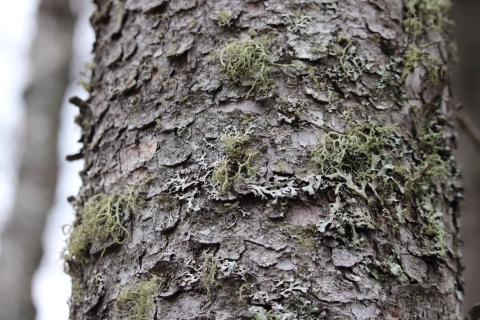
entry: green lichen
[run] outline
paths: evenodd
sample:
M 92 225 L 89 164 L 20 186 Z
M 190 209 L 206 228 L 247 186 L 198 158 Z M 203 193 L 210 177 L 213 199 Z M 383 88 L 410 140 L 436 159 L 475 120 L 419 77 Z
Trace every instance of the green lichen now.
M 429 29 L 440 30 L 452 25 L 452 21 L 446 17 L 451 6 L 451 0 L 406 0 L 405 5 L 407 10 L 405 22 L 404 20 L 406 30 L 409 35 L 414 38 L 422 34 Z
M 425 50 L 429 45 L 419 47 L 412 45 L 408 50 L 403 59 L 403 61 L 405 68 L 400 81 L 404 82 L 411 71 L 421 65 L 425 67 L 429 75 L 429 81 L 435 85 L 439 84 L 441 78 L 443 78 L 444 67 L 441 59 L 430 54 L 425 51 Z
M 357 173 L 363 172 L 371 166 L 372 156 L 379 153 L 387 144 L 386 137 L 392 135 L 395 127 L 393 126 L 379 126 L 372 123 L 365 124 L 357 124 L 347 130 L 344 134 L 332 131 L 323 134 L 312 152 L 312 160 L 320 167 L 320 171 L 325 175 L 329 170 L 337 168 L 345 172 Z
M 102 243 L 112 238 L 118 245 L 129 239 L 130 233 L 128 229 L 123 225 L 123 221 L 128 219 L 129 212 L 134 212 L 138 204 L 139 193 L 141 188 L 147 183 L 154 179 L 154 175 L 146 177 L 142 183 L 132 186 L 126 186 L 126 192 L 122 194 L 115 190 L 110 194 L 101 193 L 94 196 L 85 204 L 81 212 L 81 220 L 72 230 L 68 239 L 63 255 L 65 260 L 75 260 L 84 264 L 89 261 L 89 251 L 91 243 Z
M 444 259 L 445 255 L 444 230 L 442 220 L 442 213 L 438 212 L 432 203 L 440 183 L 446 186 L 449 175 L 448 163 L 443 157 L 447 150 L 442 134 L 438 131 L 440 127 L 434 125 L 427 129 L 421 130 L 416 138 L 404 140 L 395 133 L 397 126 L 381 126 L 371 123 L 349 125 L 344 133 L 328 132 L 322 135 L 312 152 L 312 159 L 323 176 L 324 188 L 332 188 L 335 201 L 330 204 L 330 215 L 317 223 L 317 230 L 322 233 L 339 238 L 355 248 L 363 243 L 362 237 L 358 234 L 357 229 L 373 229 L 377 227 L 370 212 L 375 212 L 385 218 L 394 232 L 398 232 L 400 225 L 404 224 L 408 206 L 413 206 L 425 223 L 420 230 L 425 244 L 431 254 Z M 415 161 L 408 155 L 415 152 Z
M 227 192 L 235 181 L 239 182 L 244 180 L 246 178 L 255 175 L 257 167 L 253 165 L 254 159 L 257 152 L 251 150 L 246 147 L 247 142 L 250 140 L 250 129 L 246 129 L 244 133 L 235 128 L 231 129 L 227 128 L 224 133 L 218 139 L 223 145 L 225 149 L 225 157 L 216 163 L 212 175 L 212 180 L 213 184 L 217 184 L 221 193 Z
M 438 154 L 429 154 L 416 168 L 415 172 L 408 178 L 405 184 L 405 188 L 407 195 L 413 195 L 424 194 L 423 190 L 425 187 L 425 185 L 434 185 L 435 179 L 440 178 L 445 178 L 448 172 L 446 168 L 446 163 L 441 158 Z
M 231 18 L 231 13 L 224 8 L 222 8 L 222 9 L 217 15 L 217 16 L 219 20 L 217 24 L 220 27 L 227 26 L 225 27 L 230 27 L 232 23 Z
M 257 36 L 255 31 L 253 34 L 251 38 L 246 40 L 241 41 L 236 39 L 232 40 L 222 48 L 216 51 L 221 63 L 228 76 L 229 80 L 235 83 L 240 83 L 242 86 L 251 87 L 247 93 L 245 97 L 249 97 L 251 93 L 256 92 L 262 93 L 272 89 L 277 85 L 272 75 L 274 66 L 283 66 L 274 62 L 270 56 L 269 48 L 273 42 L 268 35 Z
M 249 295 L 251 291 L 251 287 L 250 285 L 246 283 L 242 283 L 239 287 L 238 292 L 238 296 L 240 301 L 242 301 Z
M 302 29 L 305 29 L 308 25 L 313 19 L 312 17 L 307 14 L 303 12 L 298 11 L 295 13 L 286 13 L 282 14 L 282 17 L 284 21 L 287 26 L 287 30 L 290 32 L 299 32 L 301 28 Z
M 152 275 L 150 279 L 146 281 L 143 281 L 130 288 L 123 289 L 116 298 L 116 311 L 117 315 L 125 313 L 129 315 L 129 319 L 140 320 L 146 320 L 150 319 L 150 312 L 155 307 L 154 300 L 154 296 L 163 281 L 162 278 L 155 275 Z
M 71 280 L 72 280 L 71 284 L 72 286 L 71 291 L 70 304 L 72 305 L 76 304 L 80 304 L 84 302 L 84 299 L 82 295 L 82 290 L 83 288 L 82 283 L 80 278 L 76 277 L 72 277 Z
M 212 254 L 206 253 L 208 252 L 203 252 L 202 256 L 203 256 L 204 260 L 202 268 L 201 279 L 207 291 L 207 297 L 212 300 L 213 290 L 219 285 L 216 279 L 218 264 L 218 259 Z
M 350 37 L 346 36 L 339 36 L 338 40 L 338 44 L 341 45 L 341 48 L 337 48 L 333 54 L 339 56 L 339 62 L 344 74 L 344 77 L 348 80 L 352 81 L 356 81 L 365 71 L 371 70 L 374 64 L 372 59 L 358 55 L 355 47 L 352 42 Z

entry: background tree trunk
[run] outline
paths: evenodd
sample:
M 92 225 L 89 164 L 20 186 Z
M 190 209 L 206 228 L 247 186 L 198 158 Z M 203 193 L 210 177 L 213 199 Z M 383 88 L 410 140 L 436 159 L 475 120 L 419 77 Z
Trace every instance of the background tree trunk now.
M 23 320 L 36 318 L 31 296 L 31 281 L 42 257 L 42 236 L 46 219 L 54 200 L 57 177 L 57 138 L 60 110 L 65 90 L 69 82 L 69 72 L 75 15 L 71 12 L 68 1 L 58 0 L 42 0 L 37 11 L 37 34 L 30 50 L 31 64 L 31 80 L 24 94 L 26 110 L 25 115 L 25 135 L 20 167 L 18 185 L 14 207 L 1 235 L 0 276 L 0 319 Z
M 90 101 L 70 100 L 81 108 L 78 120 L 83 129 L 84 155 L 83 188 L 73 202 L 78 214 L 65 253 L 68 272 L 73 276 L 72 318 L 227 319 L 370 319 L 448 319 L 460 317 L 461 288 L 457 218 L 462 192 L 458 182 L 458 171 L 451 153 L 455 140 L 452 123 L 454 114 L 448 78 L 449 43 L 446 2 L 426 0 L 403 2 L 399 0 L 292 1 L 123 1 L 97 0 L 98 7 L 91 20 L 97 35 Z
M 463 276 L 465 283 L 465 298 L 463 304 L 465 312 L 480 301 L 480 280 L 477 273 L 480 262 L 479 248 L 480 244 L 480 216 L 478 210 L 480 206 L 480 172 L 478 162 L 480 155 L 480 144 L 473 140 L 469 131 L 464 129 L 465 124 L 461 124 L 459 132 L 458 160 L 462 168 L 463 183 L 465 190 L 465 204 L 462 209 L 462 225 L 461 236 L 463 243 L 462 250 L 463 262 L 465 269 Z M 480 14 L 480 3 L 472 0 L 459 0 L 454 3 L 453 15 L 455 19 L 455 31 L 454 36 L 459 48 L 459 60 L 455 67 L 455 72 L 452 81 L 456 100 L 463 104 L 463 116 L 476 127 L 477 135 L 480 121 L 480 76 L 480 62 L 478 58 L 480 54 L 480 34 L 469 30 L 479 30 L 480 22 L 477 18 Z

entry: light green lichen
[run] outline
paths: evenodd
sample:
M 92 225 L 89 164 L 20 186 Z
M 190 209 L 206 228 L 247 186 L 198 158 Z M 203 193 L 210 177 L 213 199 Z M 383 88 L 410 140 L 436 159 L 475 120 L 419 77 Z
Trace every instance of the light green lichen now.
M 295 13 L 286 13 L 282 14 L 282 17 L 284 21 L 287 26 L 287 30 L 290 32 L 299 32 L 301 28 L 302 29 L 305 29 L 308 25 L 313 19 L 312 17 L 307 14 L 299 11 Z
M 74 226 L 67 241 L 66 247 L 63 253 L 64 260 L 69 260 L 73 259 L 82 263 L 89 262 L 89 252 L 90 244 L 94 243 L 101 243 L 111 239 L 120 244 L 126 241 L 130 236 L 129 230 L 123 225 L 123 221 L 128 219 L 129 212 L 134 212 L 137 207 L 140 189 L 147 183 L 154 179 L 154 175 L 146 177 L 142 183 L 132 186 L 126 186 L 126 192 L 122 194 L 115 190 L 110 194 L 101 193 L 94 196 L 85 204 L 81 212 L 81 218 L 80 223 Z
M 449 172 L 447 163 L 441 156 L 446 147 L 441 133 L 430 129 L 420 132 L 416 139 L 410 139 L 409 144 L 395 134 L 396 126 L 380 126 L 372 123 L 348 125 L 345 133 L 329 132 L 323 134 L 312 152 L 312 159 L 323 176 L 323 188 L 332 188 L 336 201 L 330 204 L 330 215 L 317 223 L 317 231 L 342 239 L 355 248 L 364 242 L 355 229 L 375 229 L 376 225 L 370 213 L 373 208 L 386 219 L 394 232 L 398 232 L 400 224 L 404 224 L 408 205 L 413 205 L 420 214 L 424 222 L 421 232 L 430 253 L 441 258 L 445 257 L 444 229 L 440 213 L 433 206 L 432 199 L 436 197 L 436 191 L 440 182 L 446 185 Z M 409 162 L 407 155 L 415 152 L 418 161 Z
M 227 26 L 225 27 L 230 27 L 232 23 L 231 18 L 231 13 L 224 8 L 222 8 L 222 10 L 217 14 L 218 20 L 219 18 L 217 25 L 220 27 Z
M 338 56 L 340 64 L 346 79 L 351 81 L 355 81 L 366 71 L 370 71 L 374 65 L 374 61 L 372 59 L 362 56 L 358 55 L 356 48 L 353 44 L 350 37 L 342 35 L 338 39 L 338 44 L 341 45 L 341 48 L 337 48 L 333 54 Z
M 238 292 L 238 296 L 240 301 L 242 301 L 249 295 L 251 291 L 251 287 L 250 285 L 246 283 L 242 283 L 239 287 Z
M 403 61 L 405 68 L 400 81 L 404 82 L 411 71 L 421 65 L 425 67 L 429 75 L 429 81 L 435 85 L 439 84 L 441 78 L 443 78 L 444 67 L 441 59 L 430 54 L 425 51 L 425 50 L 429 45 L 419 47 L 412 45 L 408 50 L 403 59 Z
M 216 278 L 218 265 L 219 261 L 214 255 L 207 252 L 203 252 L 202 255 L 204 259 L 202 268 L 201 279 L 207 291 L 207 297 L 212 300 L 213 291 L 218 285 Z
M 406 18 L 404 22 L 407 33 L 414 38 L 424 33 L 428 29 L 441 30 L 448 26 L 452 25 L 452 21 L 446 17 L 451 6 L 451 0 L 405 0 L 405 4 L 407 11 Z
M 230 40 L 230 42 L 216 52 L 224 69 L 227 73 L 229 80 L 250 88 L 245 97 L 249 97 L 251 93 L 256 92 L 262 93 L 272 89 L 277 85 L 272 75 L 274 66 L 284 66 L 274 62 L 270 56 L 269 48 L 272 43 L 271 37 L 265 35 L 257 36 L 253 30 L 251 38 L 241 41 L 236 39 Z
M 212 173 L 212 181 L 214 185 L 218 185 L 221 193 L 227 192 L 235 181 L 239 182 L 256 174 L 257 168 L 253 163 L 256 152 L 251 150 L 246 147 L 247 142 L 250 140 L 250 130 L 254 128 L 251 126 L 243 132 L 239 131 L 235 127 L 230 130 L 230 128 L 226 128 L 224 133 L 217 139 L 223 144 L 225 151 L 225 157 L 217 162 Z
M 153 274 L 149 280 L 140 282 L 137 284 L 129 288 L 123 289 L 116 298 L 116 311 L 117 315 L 124 315 L 125 313 L 129 315 L 129 319 L 140 320 L 146 320 L 150 319 L 150 313 L 155 306 L 154 301 L 154 296 L 163 281 L 162 278 Z
M 356 173 L 363 172 L 370 167 L 373 159 L 372 155 L 379 153 L 387 144 L 386 137 L 393 134 L 394 126 L 380 126 L 370 123 L 358 124 L 347 130 L 344 134 L 332 131 L 323 134 L 312 152 L 312 160 L 320 167 L 320 171 L 325 174 L 331 169 L 337 168 L 345 172 Z

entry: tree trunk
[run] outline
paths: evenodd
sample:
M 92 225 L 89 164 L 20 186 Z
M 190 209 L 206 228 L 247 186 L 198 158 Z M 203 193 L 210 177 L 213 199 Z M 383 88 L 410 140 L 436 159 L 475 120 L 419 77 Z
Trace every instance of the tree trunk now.
M 448 33 L 447 0 L 394 0 L 244 1 L 126 1 L 96 0 L 98 7 L 91 20 L 97 35 L 90 101 L 71 100 L 80 107 L 79 122 L 83 129 L 85 168 L 81 174 L 85 185 L 73 202 L 78 214 L 64 255 L 73 281 L 71 307 L 72 319 L 450 319 L 460 318 L 461 287 L 458 230 L 459 205 L 462 195 L 456 164 L 451 152 L 455 139 L 448 71 L 450 41 Z
M 0 319 L 21 320 L 35 319 L 36 312 L 31 297 L 31 281 L 42 257 L 42 236 L 47 215 L 54 202 L 57 177 L 57 139 L 60 110 L 66 87 L 68 87 L 73 33 L 76 18 L 70 9 L 68 0 L 41 0 L 37 13 L 37 34 L 30 50 L 31 71 L 31 80 L 24 94 L 25 108 L 25 135 L 14 208 L 1 235 L 0 276 Z

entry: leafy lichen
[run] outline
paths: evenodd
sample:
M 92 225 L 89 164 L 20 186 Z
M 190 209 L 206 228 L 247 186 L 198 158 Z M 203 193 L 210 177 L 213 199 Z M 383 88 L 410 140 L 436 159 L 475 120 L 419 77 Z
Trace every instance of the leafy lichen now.
M 308 25 L 313 19 L 312 17 L 307 14 L 299 11 L 295 13 L 286 13 L 282 14 L 282 17 L 284 21 L 287 26 L 287 30 L 290 32 L 299 32 L 301 28 L 302 29 L 305 29 Z
M 362 124 L 358 123 L 347 127 L 346 133 L 331 132 L 323 133 L 312 153 L 312 160 L 318 167 L 323 177 L 323 189 L 332 188 L 335 201 L 330 204 L 330 215 L 317 223 L 317 231 L 339 238 L 355 247 L 364 242 L 355 229 L 373 229 L 377 227 L 371 214 L 375 212 L 385 218 L 394 231 L 398 230 L 400 225 L 405 223 L 405 215 L 409 206 L 413 206 L 419 213 L 424 222 L 421 233 L 430 254 L 443 258 L 445 254 L 444 231 L 441 213 L 434 207 L 433 203 L 439 183 L 446 184 L 449 171 L 447 162 L 443 157 L 446 147 L 441 133 L 431 128 L 421 131 L 416 138 L 406 141 L 396 135 L 396 126 L 381 126 L 371 123 Z M 417 162 L 410 157 L 410 153 L 416 153 Z

